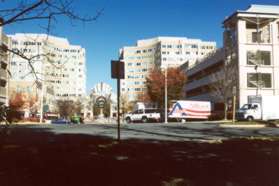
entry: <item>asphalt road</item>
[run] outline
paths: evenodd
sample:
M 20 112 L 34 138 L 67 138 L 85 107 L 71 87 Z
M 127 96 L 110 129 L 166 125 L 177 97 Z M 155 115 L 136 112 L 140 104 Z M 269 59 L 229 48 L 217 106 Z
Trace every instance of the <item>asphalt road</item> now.
M 243 127 L 226 126 L 222 126 L 218 123 L 208 123 L 190 122 L 185 123 L 171 123 L 167 124 L 161 123 L 153 123 L 121 124 L 121 139 L 146 139 L 155 140 L 178 141 L 190 141 L 211 142 L 235 138 L 239 138 L 272 137 L 277 137 L 279 134 L 279 128 L 275 128 L 259 126 L 247 126 L 243 125 Z M 28 125 L 23 127 L 46 128 L 55 133 L 60 134 L 84 134 L 98 136 L 103 136 L 107 137 L 116 138 L 117 136 L 117 125 L 113 124 L 83 124 L 79 125 Z

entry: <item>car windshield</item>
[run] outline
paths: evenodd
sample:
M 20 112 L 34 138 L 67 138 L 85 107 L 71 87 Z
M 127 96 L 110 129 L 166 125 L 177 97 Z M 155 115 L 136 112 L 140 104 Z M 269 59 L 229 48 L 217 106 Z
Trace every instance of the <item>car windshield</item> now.
M 247 110 L 252 108 L 252 105 L 250 104 L 246 104 L 242 106 L 241 110 Z

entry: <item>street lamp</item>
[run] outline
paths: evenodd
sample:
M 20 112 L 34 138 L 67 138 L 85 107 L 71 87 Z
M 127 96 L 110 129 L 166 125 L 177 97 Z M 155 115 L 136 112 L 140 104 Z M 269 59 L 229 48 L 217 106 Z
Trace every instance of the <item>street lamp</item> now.
M 168 65 L 164 68 L 164 72 L 165 82 L 164 80 L 165 88 L 164 94 L 165 114 L 165 119 L 164 123 L 166 123 L 167 125 L 168 121 L 168 89 L 167 91 L 168 87 L 168 81 L 167 83 L 168 74 L 167 69 L 168 71 Z

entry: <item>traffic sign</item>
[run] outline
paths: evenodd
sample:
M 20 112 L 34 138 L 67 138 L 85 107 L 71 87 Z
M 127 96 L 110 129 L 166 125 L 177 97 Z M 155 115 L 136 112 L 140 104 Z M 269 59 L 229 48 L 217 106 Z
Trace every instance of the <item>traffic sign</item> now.
M 125 74 L 124 70 L 125 72 L 124 66 L 124 62 L 112 60 L 111 63 L 111 77 L 114 79 L 123 79 L 125 78 Z

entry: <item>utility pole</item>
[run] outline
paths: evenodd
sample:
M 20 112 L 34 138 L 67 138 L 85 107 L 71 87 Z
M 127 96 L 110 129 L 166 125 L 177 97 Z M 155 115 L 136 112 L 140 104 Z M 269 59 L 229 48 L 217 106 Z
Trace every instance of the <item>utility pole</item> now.
M 167 73 L 168 68 L 166 66 L 165 71 L 165 122 L 167 125 L 168 121 L 168 89 L 167 91 L 168 87 L 168 83 L 167 81 L 168 71 Z
M 117 140 L 120 141 L 120 78 L 117 78 Z
M 235 119 L 236 107 L 236 86 L 234 86 L 233 89 L 233 116 L 232 117 L 233 123 L 235 123 Z
M 120 95 L 120 79 L 124 79 L 125 78 L 124 63 L 125 62 L 117 61 L 113 61 L 112 59 L 111 64 L 111 76 L 113 79 L 117 79 L 117 140 L 120 141 Z
M 43 104 L 44 100 L 44 83 L 42 80 L 41 85 L 41 94 L 40 98 L 41 96 L 40 107 L 40 122 L 42 125 L 43 121 L 43 106 L 44 102 Z

